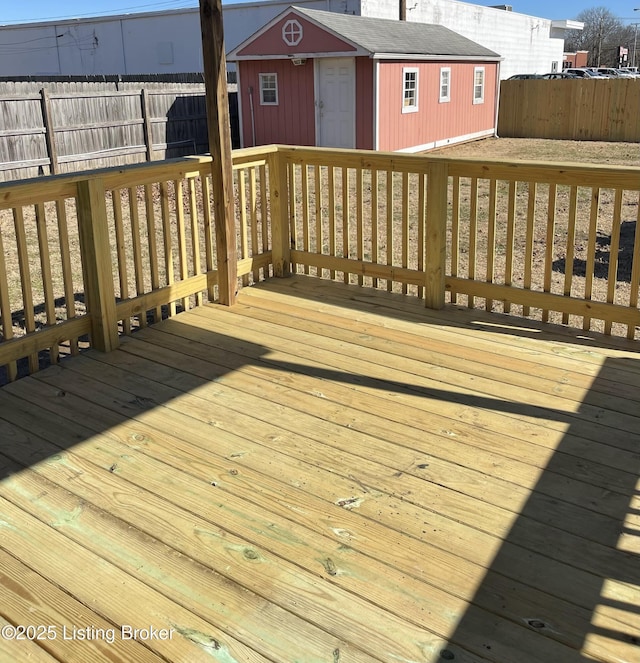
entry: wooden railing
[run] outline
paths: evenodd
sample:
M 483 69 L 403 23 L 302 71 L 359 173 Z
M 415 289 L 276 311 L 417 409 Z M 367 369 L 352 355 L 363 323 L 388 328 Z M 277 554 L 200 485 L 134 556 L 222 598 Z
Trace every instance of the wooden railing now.
M 210 157 L 195 157 L 65 176 L 49 177 L 0 185 L 0 372 L 0 383 L 37 370 L 41 364 L 56 363 L 60 354 L 76 354 L 80 348 L 89 346 L 106 351 L 118 346 L 118 335 L 216 297 L 217 275 L 211 199 Z M 234 176 L 236 193 L 238 274 L 245 284 L 268 276 L 271 260 L 268 237 L 268 161 L 276 149 L 235 153 Z
M 233 152 L 238 284 L 226 284 L 227 290 L 292 271 L 415 295 L 434 309 L 448 302 L 529 317 L 640 339 L 639 291 L 640 287 L 640 168 L 501 162 L 344 150 L 268 146 Z M 0 382 L 37 370 L 41 363 L 56 362 L 60 354 L 74 354 L 87 345 L 106 351 L 117 346 L 119 335 L 217 297 L 218 278 L 211 196 L 210 156 L 184 159 L 0 185 L 0 371 Z
M 424 297 L 427 307 L 440 308 L 446 301 L 602 331 L 640 339 L 638 295 L 640 284 L 640 168 L 527 162 L 488 162 L 484 160 L 286 147 L 278 150 L 288 169 L 292 246 L 290 257 L 293 270 Z

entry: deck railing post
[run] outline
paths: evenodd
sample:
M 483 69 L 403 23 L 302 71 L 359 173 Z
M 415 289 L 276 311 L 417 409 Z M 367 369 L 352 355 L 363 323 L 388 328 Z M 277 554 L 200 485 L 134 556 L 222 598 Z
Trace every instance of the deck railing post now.
M 269 187 L 272 251 L 272 256 L 274 275 L 278 277 L 283 277 L 289 275 L 290 261 L 290 242 L 288 198 L 288 185 L 285 159 L 283 153 L 279 150 L 269 155 L 268 159 L 269 173 Z
M 77 183 L 77 215 L 79 231 L 80 250 L 83 266 L 85 301 L 91 322 L 91 344 L 95 349 L 105 352 L 115 349 L 119 346 L 118 325 L 114 288 L 114 283 L 105 197 L 105 189 L 103 181 L 99 179 L 89 179 Z
M 425 306 L 434 309 L 442 309 L 445 304 L 446 241 L 446 233 L 448 210 L 448 165 L 444 162 L 431 162 L 428 167 L 425 239 Z
M 206 95 L 209 147 L 212 158 L 212 188 L 214 200 L 218 286 L 218 302 L 229 307 L 235 303 L 237 287 L 237 261 L 234 189 L 232 166 L 231 141 L 228 97 L 221 0 L 200 0 L 200 15 Z

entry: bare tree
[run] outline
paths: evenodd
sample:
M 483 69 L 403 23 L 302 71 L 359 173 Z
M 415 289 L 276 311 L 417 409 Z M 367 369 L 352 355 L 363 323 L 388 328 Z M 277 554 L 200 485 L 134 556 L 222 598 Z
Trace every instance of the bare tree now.
M 633 48 L 633 31 L 629 26 L 625 26 L 611 11 L 601 6 L 581 11 L 575 19 L 584 23 L 584 29 L 580 31 L 570 31 L 565 42 L 565 50 L 570 51 L 585 50 L 589 51 L 588 66 L 616 66 L 618 62 L 619 47 Z

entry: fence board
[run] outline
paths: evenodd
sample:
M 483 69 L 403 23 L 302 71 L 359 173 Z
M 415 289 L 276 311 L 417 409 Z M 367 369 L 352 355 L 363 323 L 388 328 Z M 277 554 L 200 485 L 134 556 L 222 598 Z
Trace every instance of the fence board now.
M 208 141 L 204 82 L 187 82 L 202 79 L 193 75 L 151 79 L 124 82 L 118 78 L 80 81 L 0 81 L 0 181 L 28 178 L 36 176 L 123 165 L 208 152 Z
M 579 140 L 597 140 L 617 142 L 640 142 L 640 125 L 637 110 L 640 106 L 640 79 L 596 79 L 550 80 L 529 79 L 501 81 L 498 123 L 498 134 L 503 137 L 515 137 Z

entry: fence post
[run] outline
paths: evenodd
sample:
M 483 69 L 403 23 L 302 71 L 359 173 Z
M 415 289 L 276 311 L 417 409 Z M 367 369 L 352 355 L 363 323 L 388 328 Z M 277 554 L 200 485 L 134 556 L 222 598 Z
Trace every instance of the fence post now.
M 58 174 L 58 164 L 57 151 L 55 143 L 55 136 L 49 96 L 45 88 L 42 88 L 40 92 L 41 96 L 42 113 L 45 132 L 45 139 L 48 155 L 50 162 L 50 174 Z
M 77 182 L 77 213 L 80 245 L 85 283 L 85 301 L 91 322 L 91 344 L 95 349 L 105 352 L 115 349 L 119 346 L 118 325 L 114 288 L 104 183 L 101 179 L 91 179 Z
M 427 194 L 425 236 L 425 306 L 434 309 L 442 309 L 445 304 L 446 239 L 446 231 L 448 211 L 448 167 L 446 162 L 436 162 L 429 162 L 427 181 Z
M 272 249 L 272 257 L 274 276 L 279 277 L 289 276 L 290 262 L 290 245 L 288 194 L 288 187 L 286 165 L 282 151 L 278 150 L 268 156 L 269 172 L 269 189 Z
M 141 90 L 141 108 L 142 114 L 144 139 L 146 150 L 146 157 L 148 162 L 153 161 L 153 140 L 152 127 L 149 108 L 150 107 L 148 91 L 143 87 Z

